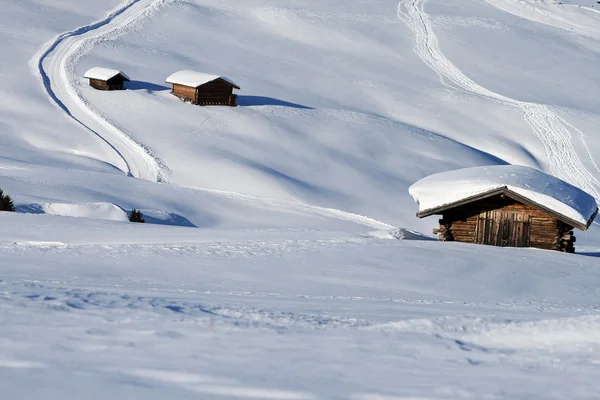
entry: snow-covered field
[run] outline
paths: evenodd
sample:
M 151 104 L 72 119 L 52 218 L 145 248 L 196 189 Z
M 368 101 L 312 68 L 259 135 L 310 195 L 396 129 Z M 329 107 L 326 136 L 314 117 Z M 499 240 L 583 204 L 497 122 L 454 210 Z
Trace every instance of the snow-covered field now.
M 600 6 L 595 1 L 511 0 L 289 0 L 112 0 L 96 1 L 20 0 L 1 5 L 0 22 L 0 188 L 13 196 L 19 213 L 0 213 L 0 391 L 2 399 L 129 398 L 384 399 L 597 398 L 600 369 L 600 227 L 577 233 L 577 255 L 530 249 L 507 249 L 428 240 L 437 218 L 419 219 L 407 188 L 427 175 L 464 167 L 510 164 L 533 166 L 576 185 L 600 200 L 600 80 Z M 170 95 L 165 79 L 173 72 L 187 69 L 228 76 L 241 86 L 237 108 L 194 107 Z M 94 65 L 118 69 L 132 77 L 126 92 L 98 92 L 87 86 L 83 74 Z M 125 223 L 127 211 L 141 209 L 149 224 Z

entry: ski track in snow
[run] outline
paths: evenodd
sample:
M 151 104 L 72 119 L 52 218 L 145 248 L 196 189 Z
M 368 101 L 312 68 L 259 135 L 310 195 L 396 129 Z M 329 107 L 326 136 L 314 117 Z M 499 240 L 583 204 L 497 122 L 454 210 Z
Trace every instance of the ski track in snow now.
M 182 316 L 209 319 L 211 325 L 218 323 L 225 326 L 229 325 L 238 328 L 260 327 L 283 331 L 292 329 L 311 330 L 319 330 L 337 328 L 358 328 L 372 326 L 375 322 L 361 319 L 331 316 L 322 314 L 302 314 L 229 304 L 219 305 L 208 302 L 200 302 L 196 299 L 172 298 L 132 295 L 127 293 L 98 290 L 49 286 L 36 283 L 13 284 L 12 291 L 0 291 L 0 302 L 26 307 L 33 305 L 53 311 L 74 311 L 111 309 L 113 313 L 128 312 L 135 310 L 161 314 L 178 314 Z
M 469 78 L 452 63 L 442 52 L 428 15 L 423 8 L 427 0 L 401 0 L 398 5 L 397 13 L 399 18 L 414 32 L 415 36 L 414 50 L 425 64 L 438 74 L 443 84 L 452 88 L 483 97 L 519 108 L 523 111 L 525 120 L 544 145 L 549 167 L 550 173 L 586 191 L 600 201 L 600 181 L 590 173 L 580 160 L 571 141 L 571 134 L 568 123 L 554 112 L 547 105 L 531 103 L 516 100 L 491 91 L 479 85 Z M 583 141 L 584 148 L 588 148 Z
M 92 49 L 94 44 L 109 39 L 113 39 L 130 31 L 142 19 L 149 16 L 161 7 L 171 4 L 178 0 L 129 0 L 119 6 L 104 19 L 62 34 L 49 43 L 43 46 L 31 60 L 31 64 L 34 74 L 39 75 L 48 95 L 65 113 L 105 142 L 118 157 L 114 166 L 134 177 L 154 181 L 164 181 L 166 177 L 161 171 L 162 162 L 152 155 L 150 151 L 141 144 L 136 142 L 91 106 L 78 89 L 79 83 L 74 71 L 77 61 Z M 394 229 L 392 225 L 363 216 L 335 209 L 313 206 L 299 202 L 264 198 L 233 192 L 194 187 L 189 187 L 211 194 L 244 201 L 251 201 L 279 208 L 307 212 L 325 217 L 348 221 L 376 229 Z
M 132 29 L 140 20 L 171 0 L 129 0 L 123 3 L 103 19 L 62 34 L 43 46 L 31 60 L 30 65 L 34 74 L 39 76 L 49 97 L 70 117 L 96 135 L 111 148 L 111 152 L 116 155 L 113 166 L 134 177 L 152 181 L 160 181 L 164 179 L 160 167 L 161 163 L 142 145 L 136 142 L 126 133 L 98 113 L 83 96 L 78 88 L 79 84 L 74 70 L 77 60 L 89 51 L 96 42 L 119 36 Z
M 453 300 L 445 299 L 331 295 L 323 294 L 290 293 L 230 290 L 175 289 L 161 288 L 158 281 L 140 278 L 139 281 L 129 279 L 129 283 L 138 283 L 142 285 L 152 285 L 144 287 L 143 292 L 148 294 L 137 297 L 136 305 L 152 305 L 177 304 L 183 307 L 183 303 L 187 304 L 187 309 L 199 296 L 228 298 L 236 302 L 254 298 L 266 301 L 277 300 L 291 300 L 327 302 L 370 303 L 380 303 L 401 306 L 433 306 L 442 309 L 458 307 L 466 311 L 475 309 L 484 310 L 506 310 L 542 313 L 568 313 L 580 315 L 597 315 L 598 306 L 567 306 L 556 300 L 546 299 L 542 301 L 520 300 L 511 300 L 488 302 L 476 302 L 457 299 Z M 123 285 L 103 285 L 85 284 L 75 281 L 20 280 L 12 283 L 12 292 L 6 291 L 0 292 L 0 300 L 8 301 L 16 297 L 34 300 L 44 300 L 44 297 L 60 298 L 64 305 L 74 299 L 88 298 L 116 299 L 108 306 L 115 307 L 131 307 L 118 301 L 134 297 L 129 293 L 135 293 L 138 287 Z M 83 301 L 90 306 L 104 307 L 100 302 Z M 45 250 L 51 250 L 50 245 Z

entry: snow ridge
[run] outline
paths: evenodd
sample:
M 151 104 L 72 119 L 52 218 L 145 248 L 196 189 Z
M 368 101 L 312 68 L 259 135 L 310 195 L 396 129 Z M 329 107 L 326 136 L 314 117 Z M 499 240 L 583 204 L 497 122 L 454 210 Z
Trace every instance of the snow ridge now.
M 196 190 L 215 195 L 237 200 L 242 200 L 267 205 L 276 209 L 288 209 L 296 211 L 304 212 L 325 217 L 354 223 L 374 229 L 387 230 L 392 230 L 397 228 L 396 226 L 365 216 L 344 211 L 337 209 L 311 205 L 301 202 L 288 200 L 276 199 L 251 195 L 242 193 L 212 189 L 195 187 L 187 187 L 190 189 Z
M 71 118 L 99 137 L 111 149 L 110 164 L 134 177 L 152 181 L 163 181 L 165 177 L 161 170 L 162 162 L 152 155 L 149 149 L 133 140 L 129 135 L 98 113 L 82 95 L 78 88 L 78 81 L 73 70 L 77 60 L 95 43 L 108 37 L 114 37 L 131 29 L 138 21 L 163 5 L 174 0 L 127 0 L 103 19 L 62 34 L 43 46 L 31 60 L 30 65 L 34 74 L 39 76 L 44 87 L 51 100 L 55 103 Z
M 519 108 L 523 111 L 525 121 L 543 143 L 548 161 L 550 173 L 584 190 L 595 197 L 598 202 L 600 198 L 600 181 L 589 172 L 579 158 L 571 140 L 570 125 L 554 112 L 546 105 L 519 101 L 491 91 L 479 85 L 469 78 L 452 63 L 442 52 L 428 15 L 423 8 L 427 0 L 401 0 L 398 5 L 397 13 L 399 19 L 406 23 L 415 35 L 415 41 L 414 50 L 426 65 L 438 74 L 443 84 L 452 88 L 500 102 Z

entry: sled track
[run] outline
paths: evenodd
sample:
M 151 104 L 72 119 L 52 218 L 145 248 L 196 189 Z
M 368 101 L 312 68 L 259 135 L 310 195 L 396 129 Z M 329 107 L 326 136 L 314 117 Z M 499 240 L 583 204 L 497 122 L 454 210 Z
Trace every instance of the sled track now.
M 414 50 L 425 64 L 438 74 L 442 83 L 454 89 L 493 100 L 521 109 L 523 113 L 524 119 L 541 141 L 544 147 L 548 162 L 550 173 L 592 194 L 596 199 L 600 199 L 600 181 L 590 173 L 582 163 L 571 141 L 572 133 L 569 128 L 569 124 L 546 105 L 519 101 L 491 91 L 479 85 L 469 78 L 448 59 L 439 48 L 438 39 L 434 32 L 428 15 L 424 10 L 424 5 L 427 0 L 400 0 L 397 11 L 398 18 L 408 25 L 415 35 Z
M 31 60 L 30 65 L 33 73 L 39 77 L 50 99 L 71 118 L 95 135 L 111 149 L 106 162 L 134 177 L 152 181 L 160 181 L 164 179 L 161 169 L 162 163 L 144 146 L 134 141 L 128 134 L 106 119 L 86 101 L 80 91 L 74 71 L 77 60 L 90 51 L 94 44 L 102 40 L 119 37 L 134 28 L 136 23 L 172 0 L 129 0 L 123 3 L 103 19 L 62 34 L 43 46 Z
M 129 135 L 94 109 L 81 93 L 75 72 L 77 61 L 91 50 L 97 42 L 118 38 L 133 29 L 139 21 L 150 16 L 162 7 L 175 3 L 180 0 L 127 0 L 103 19 L 62 34 L 42 47 L 29 63 L 33 73 L 39 77 L 50 99 L 71 118 L 103 141 L 110 149 L 111 157 L 108 163 L 133 177 L 153 181 L 165 181 L 164 164 L 143 145 L 134 141 Z M 346 221 L 376 229 L 394 229 L 394 226 L 366 217 L 335 209 L 313 206 L 299 202 L 265 198 L 238 193 L 194 187 L 192 189 L 224 197 L 263 204 L 279 209 L 289 209 Z

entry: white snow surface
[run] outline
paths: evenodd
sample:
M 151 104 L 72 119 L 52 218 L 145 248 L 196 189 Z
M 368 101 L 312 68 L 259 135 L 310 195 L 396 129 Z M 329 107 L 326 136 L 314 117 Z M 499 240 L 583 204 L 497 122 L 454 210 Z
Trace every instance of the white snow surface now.
M 351 229 L 332 231 L 308 229 L 286 230 L 240 230 L 184 228 L 43 215 L 0 213 L 0 246 L 2 269 L 0 280 L 0 389 L 4 398 L 35 399 L 175 398 L 360 399 L 400 398 L 455 399 L 494 398 L 587 399 L 596 396 L 600 369 L 600 321 L 597 308 L 600 246 L 580 256 L 529 249 L 511 249 L 432 241 L 382 240 L 351 233 Z
M 507 165 L 501 166 L 487 166 L 467 168 L 435 174 L 422 179 L 411 186 L 408 190 L 419 206 L 419 212 L 425 212 L 501 188 L 505 188 L 565 217 L 586 226 L 598 209 L 595 198 L 574 186 L 557 178 L 530 167 Z
M 409 186 L 428 175 L 469 167 L 512 164 L 533 167 L 567 181 L 600 199 L 600 82 L 596 77 L 600 58 L 600 14 L 595 0 L 551 1 L 513 0 L 287 0 L 22 0 L 2 2 L 0 24 L 0 187 L 14 198 L 18 213 L 0 213 L 0 398 L 5 399 L 354 399 L 591 399 L 600 391 L 600 323 L 598 319 L 600 232 L 597 224 L 577 235 L 577 255 L 531 249 L 512 249 L 428 240 L 438 217 L 416 219 Z M 163 78 L 178 70 L 211 71 L 238 79 L 245 86 L 236 108 L 191 106 L 172 96 Z M 132 74 L 124 92 L 102 92 L 89 87 L 83 73 L 94 66 L 106 66 Z M 119 220 L 132 208 L 141 209 L 147 224 L 133 224 Z
M 197 87 L 213 81 L 220 78 L 224 80 L 237 87 L 240 87 L 229 78 L 217 75 L 208 74 L 190 70 L 182 70 L 174 73 L 168 77 L 165 82 L 173 84 L 178 84 L 191 87 Z
M 121 75 L 127 79 L 130 80 L 130 79 L 126 74 L 119 70 L 112 69 L 101 67 L 94 67 L 85 72 L 84 77 L 85 78 L 93 79 L 97 79 L 106 81 L 118 75 Z
M 114 204 L 108 203 L 89 203 L 79 204 L 49 203 L 41 206 L 41 210 L 46 214 L 53 215 L 85 218 L 100 219 L 116 221 L 128 221 L 128 216 L 126 212 Z

